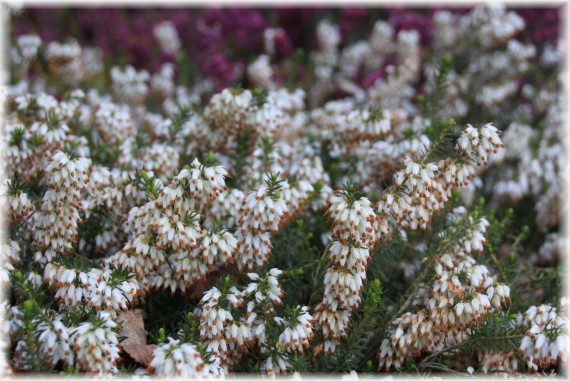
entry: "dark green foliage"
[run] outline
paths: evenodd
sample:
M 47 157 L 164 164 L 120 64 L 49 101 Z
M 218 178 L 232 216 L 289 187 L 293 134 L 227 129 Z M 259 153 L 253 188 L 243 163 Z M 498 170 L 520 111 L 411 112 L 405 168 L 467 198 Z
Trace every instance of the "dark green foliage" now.
M 190 107 L 185 105 L 186 106 L 179 106 L 178 112 L 172 119 L 172 123 L 169 140 L 170 143 L 174 142 L 178 133 L 179 133 L 185 123 L 189 121 L 192 116 L 194 112 Z

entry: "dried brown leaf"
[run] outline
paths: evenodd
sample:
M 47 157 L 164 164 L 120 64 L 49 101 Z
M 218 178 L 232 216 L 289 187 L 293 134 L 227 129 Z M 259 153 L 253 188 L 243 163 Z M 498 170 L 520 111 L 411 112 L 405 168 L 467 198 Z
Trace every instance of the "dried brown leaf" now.
M 153 358 L 154 352 L 158 345 L 153 344 L 151 345 L 131 345 L 123 346 L 123 350 L 137 362 L 145 366 L 145 367 L 149 367 L 150 364 Z
M 119 336 L 123 336 L 127 338 L 120 344 L 123 348 L 136 345 L 143 346 L 147 344 L 146 339 L 147 333 L 144 327 L 143 310 L 139 309 L 122 312 L 118 315 L 117 320 L 118 323 L 122 324 L 121 328 L 118 332 Z

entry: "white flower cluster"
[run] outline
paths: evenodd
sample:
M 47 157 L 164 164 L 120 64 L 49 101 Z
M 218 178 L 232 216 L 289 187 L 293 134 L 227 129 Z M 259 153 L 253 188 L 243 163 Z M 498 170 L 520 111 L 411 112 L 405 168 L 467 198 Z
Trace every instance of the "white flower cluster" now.
M 494 126 L 488 124 L 478 130 L 470 125 L 463 131 L 458 140 L 456 149 L 463 158 L 459 159 L 449 159 L 432 163 L 419 163 L 408 158 L 404 160 L 404 169 L 397 172 L 394 176 L 395 185 L 383 193 L 382 199 L 378 204 L 378 212 L 395 220 L 396 224 L 406 229 L 417 230 L 418 228 L 425 230 L 433 215 L 441 212 L 450 200 L 453 187 L 466 186 L 475 174 L 475 169 L 472 163 L 479 165 L 487 165 L 490 152 L 499 153 L 499 149 L 503 146 L 498 136 L 499 132 Z
M 288 215 L 288 208 L 280 191 L 281 186 L 276 179 L 268 175 L 264 184 L 262 184 L 256 192 L 252 192 L 243 200 L 238 223 L 239 227 L 236 233 L 236 237 L 240 243 L 240 249 L 236 256 L 238 268 L 252 270 L 255 263 L 260 269 L 268 259 L 272 249 L 270 238 L 270 232 L 277 233 L 279 229 L 283 224 Z
M 195 159 L 191 166 L 182 170 L 154 199 L 139 207 L 133 207 L 129 213 L 128 223 L 132 228 L 130 237 L 122 249 L 107 259 L 114 267 L 130 272 L 135 272 L 143 290 L 150 286 L 169 288 L 173 292 L 178 288 L 185 292 L 190 285 L 205 277 L 207 273 L 215 267 L 221 265 L 231 258 L 238 245 L 236 238 L 227 231 L 207 231 L 200 226 L 199 213 L 227 189 L 223 178 L 228 174 L 222 167 L 204 165 Z
M 40 350 L 43 356 L 50 364 L 52 366 L 56 365 L 61 359 L 64 364 L 73 364 L 74 355 L 71 346 L 70 331 L 69 327 L 66 327 L 62 321 L 62 316 L 57 316 L 50 322 L 43 321 L 39 323 L 37 328 L 40 333 L 38 337 L 38 341 L 40 344 Z
M 475 8 L 463 22 L 467 23 L 472 27 L 476 27 L 478 31 L 477 37 L 482 47 L 486 48 L 490 48 L 509 40 L 515 33 L 521 30 L 525 27 L 523 19 L 513 11 L 507 12 L 505 4 L 496 3 L 491 4 L 480 5 Z
M 46 181 L 42 173 L 55 153 L 59 150 L 65 149 L 65 145 L 69 141 L 70 129 L 68 125 L 74 115 L 78 110 L 79 104 L 77 98 L 68 101 L 58 102 L 53 96 L 43 93 L 19 96 L 14 99 L 19 116 L 15 120 L 7 119 L 6 133 L 13 135 L 21 134 L 18 142 L 13 142 L 2 155 L 13 164 L 7 167 L 9 178 L 17 178 L 28 183 L 36 181 Z M 25 127 L 30 124 L 29 128 Z
M 358 196 L 353 189 L 349 189 L 338 193 L 327 202 L 330 206 L 327 212 L 332 220 L 332 235 L 333 243 L 328 247 L 329 259 L 329 265 L 324 280 L 324 293 L 323 302 L 316 307 L 315 317 L 325 336 L 324 351 L 332 353 L 336 352 L 341 339 L 346 337 L 348 320 L 352 311 L 359 307 L 361 300 L 360 295 L 362 291 L 371 250 L 379 238 L 377 229 L 377 218 L 374 212 L 374 206 L 367 198 Z
M 173 95 L 176 89 L 176 86 L 174 81 L 175 69 L 175 65 L 168 63 L 162 65 L 160 69 L 157 73 L 153 74 L 150 80 L 150 87 L 152 92 L 159 95 L 163 99 L 167 99 Z
M 113 146 L 118 143 L 122 142 L 133 135 L 135 131 L 135 126 L 132 120 L 131 115 L 127 106 L 123 105 L 120 106 L 110 102 L 103 102 L 98 108 L 94 116 L 94 121 L 98 132 L 105 143 Z
M 30 65 L 36 58 L 38 50 L 42 43 L 40 37 L 34 34 L 28 34 L 24 35 L 20 35 L 16 42 L 16 46 L 11 48 L 11 60 L 18 65 L 18 70 L 21 76 L 24 77 Z
M 137 71 L 133 66 L 127 66 L 123 69 L 117 67 L 113 67 L 110 72 L 112 83 L 112 90 L 115 96 L 119 101 L 133 105 L 138 105 L 143 103 L 149 91 L 148 82 L 150 78 L 149 73 L 145 70 Z
M 457 146 L 458 151 L 466 155 L 467 158 L 473 161 L 478 165 L 487 165 L 490 153 L 498 154 L 499 148 L 504 147 L 499 137 L 499 132 L 495 127 L 490 124 L 486 124 L 483 128 L 477 129 L 470 125 L 467 128 L 458 139 Z
M 207 341 L 206 352 L 214 354 L 214 359 L 210 359 L 211 364 L 218 364 L 226 375 L 240 360 L 246 350 L 257 350 L 263 357 L 261 370 L 271 375 L 288 371 L 292 365 L 285 359 L 294 352 L 304 352 L 313 336 L 312 317 L 305 306 L 298 306 L 290 311 L 290 318 L 276 317 L 274 306 L 282 304 L 283 291 L 278 282 L 278 277 L 282 274 L 282 270 L 272 269 L 263 277 L 253 273 L 248 274 L 251 283 L 240 292 L 237 288 L 224 286 L 221 290 L 215 287 L 206 292 L 200 303 L 202 305 L 200 317 L 200 339 Z M 278 336 L 273 335 L 274 329 L 279 331 Z
M 22 251 L 20 247 L 17 242 L 13 240 L 9 240 L 8 242 L 1 242 L 0 245 L 0 284 L 6 286 L 10 285 L 10 274 L 15 270 L 15 266 L 19 265 L 21 262 L 21 255 Z
M 86 272 L 68 268 L 62 264 L 51 262 L 44 267 L 44 282 L 55 290 L 55 300 L 59 301 L 66 306 L 79 306 L 85 304 L 97 310 L 107 310 L 111 317 L 115 317 L 117 313 L 137 303 L 137 299 L 142 293 L 133 273 L 125 276 L 114 270 L 93 268 Z
M 45 55 L 50 67 L 61 80 L 72 83 L 75 83 L 80 80 L 83 76 L 82 48 L 77 41 L 73 40 L 63 44 L 53 41 L 48 44 Z
M 0 197 L 3 201 L 4 205 L 8 205 L 9 209 L 10 222 L 13 224 L 19 222 L 28 220 L 34 213 L 36 209 L 30 198 L 30 195 L 21 189 L 17 189 L 14 191 L 10 190 L 13 185 L 11 179 L 6 179 L 0 186 Z
M 510 299 L 510 291 L 509 287 L 496 281 L 486 266 L 478 264 L 471 256 L 473 250 L 477 248 L 480 241 L 479 235 L 484 233 L 485 219 L 475 222 L 469 216 L 463 219 L 468 223 L 468 228 L 457 231 L 452 228 L 449 234 L 462 234 L 466 237 L 463 243 L 456 245 L 451 252 L 441 253 L 436 259 L 435 266 L 436 280 L 426 288 L 430 291 L 424 292 L 420 287 L 413 298 L 413 305 L 417 312 L 407 312 L 396 318 L 388 329 L 387 336 L 382 342 L 379 354 L 379 367 L 388 370 L 393 367 L 399 370 L 407 359 L 419 356 L 426 351 L 435 353 L 447 346 L 460 343 L 467 338 L 470 331 L 490 312 L 499 312 Z
M 34 244 L 39 249 L 36 253 L 35 260 L 42 263 L 51 262 L 58 254 L 63 255 L 71 252 L 78 237 L 78 224 L 81 220 L 79 213 L 81 206 L 81 194 L 85 189 L 89 180 L 90 160 L 85 158 L 71 159 L 64 152 L 58 151 L 46 168 L 46 172 L 49 176 L 47 181 L 49 188 L 44 195 L 41 210 L 34 223 Z
M 534 253 L 530 258 L 531 263 L 535 265 L 542 266 L 551 266 L 557 264 L 563 256 L 567 247 L 568 242 L 567 238 L 563 236 L 559 233 L 551 233 L 546 236 L 545 241 L 542 245 L 538 250 L 538 252 Z
M 314 336 L 312 328 L 313 324 L 312 317 L 308 312 L 308 308 L 305 306 L 301 307 L 297 306 L 296 310 L 299 315 L 290 321 L 288 321 L 282 318 L 275 318 L 278 325 L 286 326 L 285 330 L 279 335 L 277 346 L 279 348 L 284 348 L 291 352 L 297 351 L 303 354 L 303 348 L 309 348 L 309 342 Z
M 156 376 L 173 378 L 177 377 L 184 378 L 202 378 L 208 374 L 208 369 L 195 345 L 187 343 L 180 343 L 180 341 L 169 337 L 167 342 L 160 345 L 154 352 L 149 368 Z
M 253 339 L 252 333 L 250 327 L 246 324 L 235 321 L 230 311 L 223 308 L 223 305 L 233 301 L 237 307 L 241 294 L 235 289 L 230 289 L 227 295 L 222 295 L 221 291 L 215 287 L 206 292 L 200 302 L 203 306 L 200 318 L 200 339 L 208 342 L 206 350 L 213 353 L 216 358 L 218 358 L 223 369 L 227 372 L 229 365 L 232 365 L 240 356 L 240 352 L 239 348 L 243 349 L 250 344 Z
M 525 313 L 518 316 L 516 325 L 529 327 L 524 338 L 522 340 L 517 353 L 523 357 L 523 362 L 530 371 L 536 371 L 540 368 L 547 368 L 558 363 L 559 357 L 564 367 L 568 361 L 569 338 L 566 328 L 567 319 L 566 316 L 566 300 L 563 299 L 559 308 L 553 306 L 548 304 L 530 307 Z
M 113 329 L 117 327 L 117 323 L 112 320 L 108 312 L 101 311 L 89 322 L 84 322 L 72 331 L 70 336 L 76 357 L 75 362 L 81 370 L 98 375 L 112 374 L 117 373 L 116 364 L 119 358 L 118 335 Z
M 526 27 L 519 16 L 501 5 L 477 5 L 470 13 L 434 12 L 434 50 L 425 50 L 417 30 L 397 30 L 387 22 L 377 21 L 368 38 L 344 45 L 341 25 L 322 20 L 316 27 L 316 51 L 308 53 L 314 69 L 300 89 L 278 88 L 277 76 L 289 71 L 278 63 L 277 40 L 286 37 L 284 29 L 272 28 L 264 31 L 265 54 L 251 56 L 254 60 L 242 75 L 256 90 L 230 88 L 213 95 L 216 79 L 198 79 L 193 87 L 178 86 L 176 75 L 186 69 L 166 63 L 153 75 L 130 66 L 111 68 L 111 94 L 63 90 L 103 70 L 102 49 L 82 47 L 76 42 L 43 44 L 37 35 L 20 36 L 11 52 L 14 85 L 7 86 L 8 109 L 3 134 L 8 147 L 0 154 L 7 165 L 7 179 L 1 178 L 0 193 L 11 236 L 0 244 L 0 283 L 12 286 L 19 269 L 24 275 L 21 286 L 36 292 L 45 287 L 55 302 L 32 321 L 34 341 L 26 337 L 20 292 L 4 305 L 11 316 L 2 329 L 10 337 L 14 369 L 30 370 L 37 351 L 49 368 L 73 363 L 82 371 L 99 374 L 115 373 L 119 354 L 115 318 L 155 288 L 196 295 L 215 269 L 229 270 L 233 275 L 205 293 L 199 310 L 202 347 L 171 338 L 156 350 L 150 368 L 157 376 L 201 376 L 231 372 L 246 353 L 255 357 L 261 370 L 271 376 L 293 369 L 297 353 L 307 352 L 315 321 L 325 341 L 311 353 L 339 353 L 360 303 L 373 248 L 395 231 L 412 251 L 427 251 L 421 234 L 406 235 L 406 231 L 427 230 L 435 214 L 444 212 L 454 189 L 461 187 L 462 199 L 473 199 L 475 187 L 493 193 L 493 207 L 534 197 L 537 225 L 547 238 L 530 262 L 543 266 L 558 264 L 564 241 L 557 231 L 564 213 L 565 192 L 561 175 L 566 155 L 562 145 L 565 97 L 555 80 L 536 85 L 528 78 L 536 70 L 549 77 L 565 53 L 562 45 L 541 47 L 512 38 Z M 445 243 L 441 252 L 424 260 L 403 258 L 398 266 L 410 280 L 425 266 L 435 278 L 420 280 L 407 305 L 395 315 L 379 351 L 380 368 L 403 368 L 405 361 L 463 342 L 486 315 L 498 315 L 510 297 L 510 290 L 473 258 L 485 250 L 488 221 L 456 208 L 447 221 L 453 227 L 432 237 Z M 318 213 L 327 206 L 332 225 L 325 255 L 329 262 L 324 275 L 324 294 L 313 319 L 307 307 L 285 308 L 285 317 L 278 317 L 284 294 L 278 280 L 283 271 L 274 268 L 263 276 L 249 272 L 249 284 L 241 289 L 231 286 L 236 271 L 261 269 L 269 262 L 273 240 L 296 217 L 320 224 Z M 468 127 L 460 135 L 451 155 L 440 154 L 428 136 L 436 123 L 421 112 L 419 94 L 430 94 L 436 87 L 436 64 L 422 64 L 422 59 L 447 53 L 460 58 L 449 72 L 438 118 L 463 117 L 481 112 L 499 127 L 509 126 L 503 137 L 506 154 L 496 126 Z M 531 308 L 512 324 L 529 329 L 519 348 L 527 369 L 537 371 L 565 360 L 567 349 L 563 308 L 545 305 Z M 180 59 L 182 45 L 174 23 L 165 20 L 152 30 L 162 52 Z M 484 371 L 517 369 L 515 353 L 478 352 Z M 354 193 L 332 192 L 347 180 L 357 181 L 370 199 Z M 505 165 L 482 177 L 483 167 L 503 160 Z M 430 162 L 433 153 L 450 158 Z M 93 258 L 99 265 L 85 265 L 85 258 Z

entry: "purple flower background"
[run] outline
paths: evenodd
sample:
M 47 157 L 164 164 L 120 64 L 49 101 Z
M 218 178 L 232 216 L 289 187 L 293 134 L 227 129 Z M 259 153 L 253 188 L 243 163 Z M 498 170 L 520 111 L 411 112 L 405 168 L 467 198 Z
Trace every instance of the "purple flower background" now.
M 432 16 L 435 11 L 445 9 L 458 13 L 468 12 L 470 8 L 417 8 L 401 7 L 379 8 L 348 7 L 340 8 L 307 8 L 281 7 L 269 9 L 256 9 L 244 7 L 224 8 L 219 7 L 201 8 L 57 8 L 29 7 L 12 20 L 12 35 L 16 37 L 22 34 L 38 33 L 45 42 L 73 37 L 86 46 L 95 46 L 102 49 L 107 60 L 123 62 L 155 73 L 164 62 L 172 62 L 174 58 L 160 51 L 153 34 L 153 27 L 162 21 L 169 20 L 174 24 L 182 42 L 182 50 L 186 52 L 186 66 L 191 66 L 193 73 L 216 79 L 217 87 L 222 88 L 240 80 L 237 68 L 242 67 L 263 50 L 263 31 L 269 27 L 281 27 L 286 33 L 275 40 L 277 59 L 287 58 L 297 49 L 301 48 L 306 51 L 316 47 L 314 32 L 317 22 L 326 17 L 339 24 L 341 32 L 342 43 L 350 43 L 368 36 L 375 21 L 381 19 L 389 21 L 397 31 L 413 29 L 420 31 L 423 45 L 429 45 L 432 35 Z M 560 16 L 557 9 L 551 7 L 515 9 L 528 24 L 519 38 L 532 41 L 537 44 L 556 43 L 559 33 Z M 364 73 L 361 82 L 363 86 L 374 81 L 380 73 Z

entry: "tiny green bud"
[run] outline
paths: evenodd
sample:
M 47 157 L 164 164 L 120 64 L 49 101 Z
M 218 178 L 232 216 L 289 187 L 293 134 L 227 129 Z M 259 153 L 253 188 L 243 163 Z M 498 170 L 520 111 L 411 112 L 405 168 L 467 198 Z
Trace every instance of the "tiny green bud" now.
M 23 304 L 24 309 L 26 314 L 30 315 L 32 314 L 34 305 L 33 306 L 33 301 L 29 300 L 26 300 Z
M 18 272 L 14 273 L 14 277 L 17 282 L 23 282 L 24 278 L 22 273 L 20 271 L 16 271 Z
M 381 286 L 381 282 L 379 278 L 378 280 L 377 278 L 373 280 L 372 285 L 375 290 L 379 290 Z
M 211 163 L 213 165 L 215 162 L 215 156 L 213 152 L 211 151 L 209 151 L 208 154 L 208 159 L 207 157 L 208 163 Z

